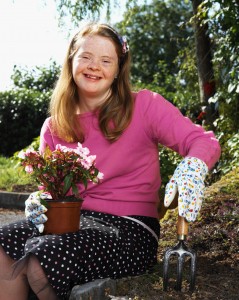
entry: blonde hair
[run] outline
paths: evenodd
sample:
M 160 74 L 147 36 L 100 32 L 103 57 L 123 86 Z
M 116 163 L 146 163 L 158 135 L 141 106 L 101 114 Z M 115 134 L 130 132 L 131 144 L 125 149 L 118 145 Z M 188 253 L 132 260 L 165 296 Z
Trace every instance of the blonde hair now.
M 76 121 L 76 113 L 78 105 L 78 101 L 77 87 L 73 79 L 72 70 L 72 60 L 78 49 L 78 41 L 83 37 L 89 35 L 97 35 L 108 38 L 114 43 L 118 57 L 119 65 L 119 72 L 111 87 L 111 93 L 104 103 L 99 108 L 99 117 L 98 115 L 99 126 L 102 132 L 107 139 L 111 141 L 117 140 L 129 124 L 132 116 L 133 108 L 133 97 L 130 88 L 129 72 L 130 70 L 130 57 L 129 52 L 124 52 L 120 38 L 120 37 L 114 29 L 106 24 L 91 23 L 86 25 L 75 35 L 71 41 L 64 61 L 59 79 L 53 92 L 49 108 L 52 119 L 52 125 L 55 132 L 60 138 L 68 142 L 74 142 L 78 141 L 83 142 L 84 138 L 84 133 L 82 128 L 79 123 L 79 119 Z

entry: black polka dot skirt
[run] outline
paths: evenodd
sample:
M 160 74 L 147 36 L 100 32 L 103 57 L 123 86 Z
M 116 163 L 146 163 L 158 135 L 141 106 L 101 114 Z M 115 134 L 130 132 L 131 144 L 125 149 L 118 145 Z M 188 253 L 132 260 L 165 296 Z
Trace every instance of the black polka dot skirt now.
M 121 278 L 121 277 L 138 275 L 143 273 L 157 262 L 157 257 L 158 239 L 160 232 L 160 228 L 159 221 L 155 218 L 140 216 L 131 216 L 121 217 L 113 215 L 90 211 L 81 211 L 80 229 L 78 232 L 59 235 L 40 235 L 32 223 L 26 220 L 21 221 L 0 227 L 0 244 L 8 255 L 16 261 L 16 266 L 22 264 L 29 254 L 33 254 L 37 257 L 47 276 L 50 283 L 60 298 L 64 299 L 72 287 L 77 284 L 82 284 L 100 278 Z

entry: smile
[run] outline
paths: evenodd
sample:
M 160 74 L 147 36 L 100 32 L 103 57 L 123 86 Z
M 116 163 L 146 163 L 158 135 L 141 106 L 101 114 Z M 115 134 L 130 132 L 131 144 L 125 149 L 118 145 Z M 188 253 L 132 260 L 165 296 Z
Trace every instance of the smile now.
M 96 80 L 98 80 L 102 78 L 97 76 L 86 74 L 85 73 L 85 77 L 88 78 Z

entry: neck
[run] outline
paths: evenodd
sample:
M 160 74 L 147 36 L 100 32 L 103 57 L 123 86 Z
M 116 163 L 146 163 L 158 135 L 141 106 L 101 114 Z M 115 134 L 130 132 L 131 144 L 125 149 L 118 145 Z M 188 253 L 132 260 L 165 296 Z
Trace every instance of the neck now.
M 81 113 L 92 112 L 96 110 L 97 110 L 98 107 L 104 103 L 107 98 L 109 94 L 109 92 L 106 92 L 108 93 L 100 97 L 98 96 L 100 95 L 94 96 L 95 95 L 88 96 L 81 94 L 79 94 L 79 112 Z

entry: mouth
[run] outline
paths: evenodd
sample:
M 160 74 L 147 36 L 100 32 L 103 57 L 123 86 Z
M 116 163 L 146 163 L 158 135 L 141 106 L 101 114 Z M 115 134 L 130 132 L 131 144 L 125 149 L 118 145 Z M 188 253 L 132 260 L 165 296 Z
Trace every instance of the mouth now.
M 85 77 L 91 79 L 96 80 L 100 80 L 101 78 L 101 77 L 89 74 L 84 74 Z

